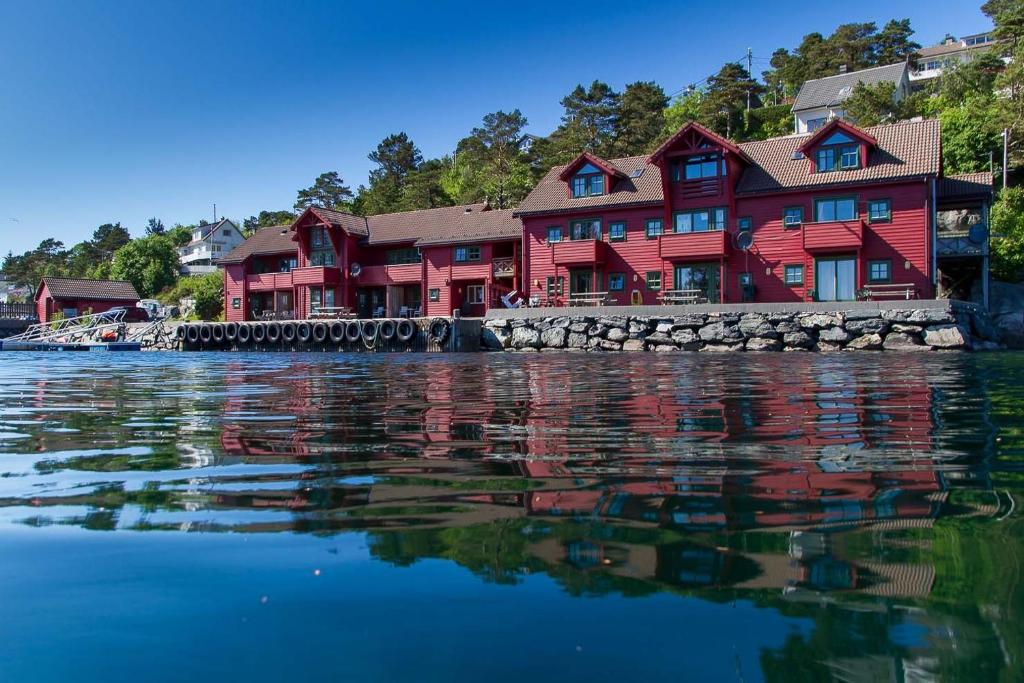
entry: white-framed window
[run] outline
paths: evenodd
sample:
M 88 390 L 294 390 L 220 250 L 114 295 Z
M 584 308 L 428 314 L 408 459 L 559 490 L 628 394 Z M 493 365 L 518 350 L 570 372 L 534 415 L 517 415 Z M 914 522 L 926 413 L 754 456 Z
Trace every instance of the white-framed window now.
M 484 285 L 470 285 L 466 287 L 466 301 L 471 304 L 484 304 Z

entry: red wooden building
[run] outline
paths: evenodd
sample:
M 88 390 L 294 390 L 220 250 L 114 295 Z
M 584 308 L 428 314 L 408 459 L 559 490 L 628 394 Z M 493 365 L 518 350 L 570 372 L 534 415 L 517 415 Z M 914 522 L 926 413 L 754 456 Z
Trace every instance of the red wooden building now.
M 53 320 L 55 314 L 61 314 L 65 319 L 91 313 L 101 313 L 116 307 L 135 307 L 140 298 L 131 282 L 47 277 L 42 279 L 34 298 L 38 317 L 41 322 L 48 322 Z
M 500 306 L 501 297 L 520 288 L 522 223 L 509 210 L 492 210 L 486 203 L 362 217 L 320 208 L 308 208 L 292 225 L 264 228 L 221 260 L 225 268 L 225 307 L 227 320 L 250 320 L 271 312 L 281 317 L 306 318 L 317 307 L 349 307 L 362 318 L 404 315 L 450 315 L 457 309 L 467 316 L 482 316 L 489 307 Z
M 975 253 L 938 255 L 937 209 L 944 207 L 943 189 L 952 186 L 941 177 L 939 122 L 930 120 L 904 122 L 862 129 L 837 119 L 814 133 L 736 144 L 693 122 L 686 125 L 651 155 L 606 160 L 585 152 L 568 165 L 551 169 L 514 213 L 523 220 L 524 286 L 528 294 L 564 306 L 573 295 L 601 294 L 615 304 L 772 302 L 850 300 L 868 296 L 935 298 L 945 263 L 963 280 L 964 271 L 980 279 L 987 267 L 987 244 Z M 974 177 L 963 180 L 972 186 L 978 215 L 984 215 L 992 183 Z

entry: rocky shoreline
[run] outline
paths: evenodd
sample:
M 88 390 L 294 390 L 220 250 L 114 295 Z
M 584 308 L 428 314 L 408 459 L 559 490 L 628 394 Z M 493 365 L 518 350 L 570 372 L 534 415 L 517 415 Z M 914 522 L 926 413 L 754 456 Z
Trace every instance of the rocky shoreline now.
M 526 352 L 555 350 L 570 351 L 734 352 L 747 351 L 791 352 L 979 350 L 1001 349 L 998 332 L 980 311 L 950 306 L 945 308 L 921 308 L 870 310 L 840 310 L 832 312 L 807 312 L 793 311 L 684 313 L 667 316 L 575 314 L 533 318 L 490 318 L 485 321 L 481 334 L 482 347 L 489 350 Z

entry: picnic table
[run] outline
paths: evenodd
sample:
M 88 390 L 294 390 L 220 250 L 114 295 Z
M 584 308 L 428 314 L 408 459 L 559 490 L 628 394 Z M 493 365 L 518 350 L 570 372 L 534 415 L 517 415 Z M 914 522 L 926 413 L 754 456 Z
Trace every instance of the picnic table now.
M 276 311 L 270 310 L 268 311 L 264 311 L 258 315 L 258 319 L 264 321 L 285 320 L 289 320 L 293 319 L 293 311 L 289 310 Z
M 346 319 L 356 317 L 351 308 L 347 307 L 333 306 L 320 306 L 313 309 L 310 315 L 310 319 Z
M 703 290 L 697 289 L 679 289 L 677 290 L 666 290 L 659 295 L 663 305 L 685 305 L 707 303 L 707 298 Z
M 572 307 L 587 306 L 600 306 L 609 303 L 610 299 L 607 292 L 578 292 L 569 294 L 568 305 Z
M 860 293 L 860 299 L 869 301 L 880 299 L 900 299 L 909 300 L 918 298 L 917 287 L 911 284 L 882 283 L 884 284 L 869 284 L 864 286 Z

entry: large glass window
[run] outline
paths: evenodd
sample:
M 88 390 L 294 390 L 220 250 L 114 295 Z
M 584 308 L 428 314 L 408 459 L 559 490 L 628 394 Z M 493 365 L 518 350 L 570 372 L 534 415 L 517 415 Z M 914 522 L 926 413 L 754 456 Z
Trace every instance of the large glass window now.
M 708 264 L 678 264 L 674 266 L 674 287 L 677 292 L 685 293 L 687 300 L 697 303 L 718 303 L 720 290 L 719 277 L 720 273 L 718 264 Z
M 315 266 L 333 266 L 335 263 L 335 253 L 328 229 L 320 226 L 315 226 L 310 229 L 310 265 Z
M 856 198 L 829 198 L 815 200 L 815 221 L 820 222 L 846 221 L 856 219 L 857 215 Z
M 646 273 L 646 285 L 648 290 L 656 291 L 661 289 L 662 279 L 662 273 L 659 271 L 650 271 Z
M 703 232 L 724 230 L 726 225 L 726 208 L 713 208 L 692 211 L 678 212 L 674 215 L 674 233 L 680 233 Z
M 572 221 L 570 224 L 570 240 L 601 240 L 601 223 L 599 219 L 588 219 L 586 220 Z
M 484 285 L 470 285 L 466 287 L 466 302 L 470 304 L 484 304 Z
M 418 249 L 414 247 L 412 248 L 394 249 L 388 250 L 386 256 L 388 265 L 396 265 L 420 263 L 421 259 L 420 253 Z
M 817 301 L 846 301 L 855 299 L 856 260 L 849 258 L 840 258 L 836 259 L 821 259 L 816 262 L 815 283 Z
M 455 247 L 454 260 L 457 262 L 463 262 L 480 261 L 480 246 L 469 246 L 467 247 Z
M 676 181 L 685 180 L 698 180 L 726 175 L 726 165 L 724 159 L 717 153 L 710 154 L 694 155 L 675 161 L 671 167 L 672 179 Z

